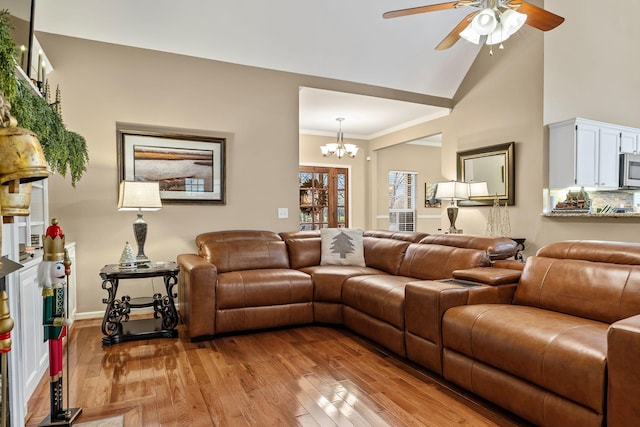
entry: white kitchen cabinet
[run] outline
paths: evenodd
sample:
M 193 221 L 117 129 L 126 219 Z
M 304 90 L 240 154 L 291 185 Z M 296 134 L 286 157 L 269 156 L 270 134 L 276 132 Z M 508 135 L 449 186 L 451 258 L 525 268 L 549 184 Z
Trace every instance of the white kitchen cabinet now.
M 577 118 L 549 125 L 549 188 L 563 188 L 581 186 L 602 189 L 619 188 L 619 174 L 620 130 L 614 125 Z
M 640 132 L 624 130 L 620 132 L 620 152 L 623 153 L 637 154 L 639 152 L 640 138 Z

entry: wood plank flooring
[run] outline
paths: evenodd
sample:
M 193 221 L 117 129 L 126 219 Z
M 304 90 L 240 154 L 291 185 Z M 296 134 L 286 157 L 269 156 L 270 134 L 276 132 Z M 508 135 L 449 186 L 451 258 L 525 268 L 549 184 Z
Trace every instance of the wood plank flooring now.
M 84 408 L 78 422 L 124 414 L 126 426 L 457 426 L 520 426 L 527 425 L 401 359 L 391 355 L 347 330 L 316 326 L 303 327 L 223 337 L 208 342 L 192 343 L 183 338 L 147 340 L 102 347 L 99 321 L 76 321 L 70 338 L 70 406 Z M 49 412 L 48 378 L 44 377 L 29 403 L 27 426 L 36 426 Z

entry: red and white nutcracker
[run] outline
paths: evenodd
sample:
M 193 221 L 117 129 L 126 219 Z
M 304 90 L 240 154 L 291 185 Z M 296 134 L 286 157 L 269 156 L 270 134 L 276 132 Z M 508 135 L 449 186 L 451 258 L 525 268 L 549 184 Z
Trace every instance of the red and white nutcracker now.
M 71 426 L 82 410 L 81 408 L 64 408 L 63 389 L 63 340 L 69 333 L 68 327 L 72 324 L 68 316 L 68 285 L 71 272 L 71 262 L 65 247 L 65 236 L 56 219 L 52 219 L 51 224 L 42 237 L 44 252 L 43 259 L 38 268 L 38 281 L 42 287 L 44 340 L 49 342 L 50 413 L 38 426 Z M 67 367 L 66 371 L 67 387 L 66 400 L 68 406 L 69 400 L 69 377 L 68 352 L 69 348 L 67 344 Z

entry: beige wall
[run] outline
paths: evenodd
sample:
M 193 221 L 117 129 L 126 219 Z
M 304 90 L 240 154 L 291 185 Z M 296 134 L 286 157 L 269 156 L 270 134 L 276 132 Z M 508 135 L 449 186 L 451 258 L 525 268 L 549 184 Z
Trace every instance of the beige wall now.
M 377 172 L 374 179 L 377 190 L 376 205 L 377 217 L 372 228 L 387 230 L 389 225 L 388 214 L 388 174 L 390 170 L 399 170 L 417 173 L 416 191 L 417 213 L 418 217 L 417 224 L 417 231 L 432 233 L 437 233 L 441 225 L 441 208 L 424 208 L 425 182 L 435 183 L 442 180 L 441 169 L 441 147 L 434 147 L 406 144 L 400 144 L 381 149 L 376 152 L 376 162 Z
M 416 137 L 442 132 L 443 136 L 441 175 L 445 180 L 456 179 L 456 152 L 475 148 L 516 141 L 516 205 L 509 207 L 513 237 L 525 237 L 530 243 L 530 252 L 537 248 L 536 231 L 540 225 L 540 214 L 542 210 L 542 198 L 543 158 L 542 95 L 543 87 L 542 76 L 543 36 L 539 31 L 526 27 L 505 45 L 504 51 L 495 49 L 493 57 L 489 55 L 488 46 L 483 48 L 454 99 L 455 105 L 449 116 L 373 140 L 371 146 L 373 150 Z M 469 234 L 485 234 L 489 207 L 460 207 L 456 226 Z M 442 208 L 440 228 L 445 229 L 449 227 L 445 203 Z M 381 197 L 384 193 L 384 189 L 379 189 L 374 193 Z

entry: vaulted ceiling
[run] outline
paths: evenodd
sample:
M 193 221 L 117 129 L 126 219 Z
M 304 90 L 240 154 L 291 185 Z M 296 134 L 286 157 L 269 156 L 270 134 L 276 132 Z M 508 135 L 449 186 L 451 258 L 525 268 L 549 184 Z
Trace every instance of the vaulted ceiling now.
M 185 0 L 36 0 L 35 29 L 39 31 L 272 69 L 361 83 L 446 98 L 452 98 L 480 50 L 477 46 L 462 40 L 449 49 L 437 52 L 434 48 L 469 11 L 468 7 L 384 20 L 382 14 L 387 11 L 438 3 L 431 0 Z M 327 123 L 320 125 L 304 118 L 313 116 L 312 111 L 301 111 L 300 129 L 335 130 L 335 116 Z M 424 106 L 417 106 L 411 114 L 385 126 L 389 129 L 433 113 L 424 111 Z M 380 125 L 376 129 L 362 123 L 363 129 L 359 134 L 373 135 L 385 131 Z M 301 102 L 302 108 L 312 109 L 321 94 L 315 93 L 313 104 Z M 325 98 L 322 102 L 339 102 L 339 97 Z M 18 0 L 1 0 L 12 4 Z M 527 27 L 524 31 L 538 31 Z M 327 91 L 326 96 L 335 95 Z

